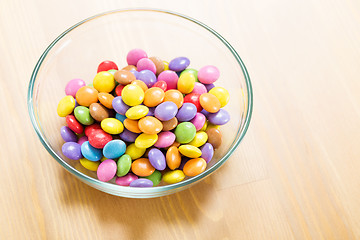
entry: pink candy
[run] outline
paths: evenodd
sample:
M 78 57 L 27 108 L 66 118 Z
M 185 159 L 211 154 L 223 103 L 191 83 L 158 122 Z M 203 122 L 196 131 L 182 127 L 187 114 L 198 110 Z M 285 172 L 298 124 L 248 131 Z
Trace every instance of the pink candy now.
M 128 65 L 132 65 L 136 66 L 139 60 L 143 58 L 147 58 L 147 55 L 145 51 L 141 49 L 134 49 L 130 51 L 129 52 L 127 56 L 127 61 Z
M 196 130 L 197 131 L 198 131 L 204 126 L 206 119 L 205 115 L 199 112 L 195 114 L 195 116 L 190 122 L 195 126 Z
M 192 93 L 197 93 L 201 95 L 201 94 L 206 93 L 207 93 L 207 89 L 206 88 L 203 84 L 199 82 L 195 82 L 195 85 L 193 90 Z
M 140 59 L 137 63 L 137 71 L 148 70 L 152 71 L 155 75 L 156 73 L 156 67 L 154 63 L 148 58 L 144 58 Z
M 81 87 L 86 86 L 86 84 L 84 80 L 80 79 L 74 79 L 70 81 L 69 81 L 66 86 L 65 89 L 65 93 L 66 95 L 70 95 L 74 97 L 75 98 L 76 93 Z
M 116 184 L 123 186 L 129 186 L 131 182 L 139 178 L 134 174 L 132 173 L 128 173 L 128 174 L 122 177 L 117 177 L 115 181 Z
M 171 146 L 174 142 L 176 138 L 175 134 L 169 131 L 165 131 L 167 132 L 162 132 L 159 134 L 158 135 L 158 139 L 154 146 L 158 148 L 165 148 Z
M 214 82 L 219 78 L 220 74 L 220 73 L 217 67 L 210 65 L 208 65 L 203 67 L 198 71 L 198 75 L 197 76 L 199 81 L 204 84 L 210 84 Z
M 166 70 L 166 71 L 161 72 L 158 77 L 158 81 L 162 81 L 166 82 L 167 86 L 167 90 L 173 89 L 177 89 L 178 75 L 177 76 L 176 72 L 170 70 Z
M 77 143 L 81 145 L 85 142 L 88 141 L 88 137 L 87 136 L 84 136 L 80 137 Z
M 117 171 L 117 165 L 115 161 L 110 159 L 107 159 L 100 164 L 97 170 L 97 175 L 99 180 L 102 181 L 106 182 L 111 180 L 115 175 Z

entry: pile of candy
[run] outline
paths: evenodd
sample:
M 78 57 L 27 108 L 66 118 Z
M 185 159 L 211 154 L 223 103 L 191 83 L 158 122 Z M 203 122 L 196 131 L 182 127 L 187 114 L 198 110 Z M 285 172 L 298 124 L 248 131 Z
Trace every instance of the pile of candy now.
M 204 66 L 199 71 L 189 68 L 190 60 L 184 56 L 173 59 L 170 63 L 161 60 L 157 57 L 148 58 L 146 52 L 140 49 L 132 49 L 127 56 L 127 66 L 120 70 L 113 61 L 105 61 L 100 64 L 92 84 L 88 85 L 82 79 L 72 79 L 66 86 L 65 91 L 66 95 L 58 104 L 57 112 L 60 117 L 65 117 L 67 126 L 61 127 L 61 136 L 65 142 L 62 147 L 63 154 L 68 158 L 74 160 L 80 160 L 81 165 L 91 171 L 96 171 L 99 180 L 106 182 L 116 177 L 115 183 L 122 186 L 141 187 L 150 187 L 158 185 L 161 181 L 170 184 L 182 181 L 186 176 L 190 177 L 195 176 L 203 172 L 214 155 L 214 150 L 221 145 L 222 137 L 220 130 L 220 125 L 226 124 L 230 119 L 228 112 L 222 108 L 229 102 L 229 94 L 227 90 L 221 87 L 215 87 L 213 83 L 219 78 L 220 74 L 218 69 L 214 66 Z

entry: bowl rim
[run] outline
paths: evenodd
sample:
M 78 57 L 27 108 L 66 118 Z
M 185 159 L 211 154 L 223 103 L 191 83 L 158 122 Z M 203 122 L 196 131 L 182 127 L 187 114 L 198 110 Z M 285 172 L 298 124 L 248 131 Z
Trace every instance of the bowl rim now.
M 107 188 L 114 192 L 120 191 L 124 193 L 129 192 L 132 194 L 153 194 L 159 192 L 164 192 L 187 186 L 199 181 L 212 173 L 225 163 L 239 145 L 248 130 L 251 118 L 253 107 L 253 93 L 250 78 L 244 63 L 236 51 L 224 37 L 223 37 L 213 29 L 205 24 L 191 17 L 172 11 L 154 8 L 125 8 L 108 11 L 91 16 L 77 23 L 64 31 L 54 40 L 49 45 L 42 54 L 36 64 L 31 76 L 28 89 L 28 94 L 27 98 L 28 110 L 32 124 L 42 144 L 45 148 L 56 161 L 72 174 L 78 177 L 82 180 L 98 186 L 102 189 Z M 71 166 L 60 157 L 45 140 L 46 139 L 37 123 L 33 105 L 33 91 L 36 78 L 41 65 L 49 52 L 65 35 L 85 23 L 100 17 L 112 14 L 124 12 L 131 12 L 133 11 L 139 11 L 154 12 L 176 16 L 192 22 L 202 27 L 218 38 L 230 51 L 237 61 L 243 73 L 245 79 L 247 92 L 247 111 L 243 129 L 239 128 L 236 136 L 240 135 L 236 142 L 232 144 L 229 150 L 211 167 L 198 175 L 177 183 L 168 185 L 152 187 L 153 188 L 130 188 L 126 186 L 122 186 L 111 183 L 101 181 L 97 179 L 88 176 L 82 173 Z

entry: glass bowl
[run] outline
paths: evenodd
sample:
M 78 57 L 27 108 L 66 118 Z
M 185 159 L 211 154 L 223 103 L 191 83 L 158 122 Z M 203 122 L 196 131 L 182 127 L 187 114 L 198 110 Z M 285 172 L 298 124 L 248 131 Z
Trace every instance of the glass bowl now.
M 243 62 L 232 46 L 218 33 L 204 24 L 192 18 L 173 12 L 155 9 L 124 9 L 103 13 L 86 19 L 72 26 L 55 39 L 43 53 L 35 66 L 30 80 L 28 92 L 28 109 L 33 126 L 43 145 L 55 160 L 69 172 L 87 184 L 101 191 L 118 196 L 134 198 L 147 198 L 163 196 L 183 190 L 201 181 L 223 165 L 235 150 L 246 133 L 250 121 L 252 109 L 252 90 L 249 76 Z M 78 161 L 69 160 L 60 152 L 63 141 L 60 135 L 60 129 L 65 123 L 65 118 L 61 118 L 56 114 L 57 105 L 60 99 L 65 96 L 64 88 L 68 81 L 75 78 L 83 79 L 90 84 L 96 73 L 98 64 L 104 60 L 114 60 L 120 68 L 127 65 L 126 60 L 126 53 L 133 48 L 140 48 L 145 50 L 149 56 L 157 56 L 167 61 L 179 56 L 187 56 L 191 62 L 189 67 L 197 69 L 205 65 L 216 65 L 222 74 L 215 85 L 224 87 L 230 92 L 230 100 L 226 108 L 231 115 L 231 120 L 221 128 L 223 136 L 223 142 L 220 148 L 215 151 L 214 157 L 208 165 L 206 170 L 201 174 L 172 185 L 162 185 L 150 188 L 137 188 L 120 186 L 110 182 L 101 182 L 96 177 L 96 173 L 87 170 L 80 165 Z

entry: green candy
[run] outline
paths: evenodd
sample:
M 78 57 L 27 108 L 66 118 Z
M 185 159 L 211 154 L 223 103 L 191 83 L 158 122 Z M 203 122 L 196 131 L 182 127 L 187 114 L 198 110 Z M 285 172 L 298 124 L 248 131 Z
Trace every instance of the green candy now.
M 119 177 L 125 176 L 130 170 L 132 162 L 132 161 L 131 157 L 127 154 L 125 154 L 121 156 L 117 162 L 117 171 L 116 175 Z
M 114 75 L 117 70 L 113 69 L 107 71 L 113 75 Z
M 196 129 L 194 125 L 190 122 L 182 122 L 177 126 L 175 130 L 176 140 L 179 143 L 183 144 L 191 142 L 194 138 L 196 133 Z
M 156 170 L 149 176 L 145 177 L 146 178 L 152 181 L 153 182 L 153 186 L 157 186 L 160 182 L 162 178 L 162 175 L 160 171 Z
M 185 70 L 181 72 L 180 76 L 187 72 L 188 72 L 194 75 L 195 77 L 196 82 L 199 82 L 197 77 L 198 73 L 199 72 L 195 69 L 189 68 L 187 69 L 185 69 Z
M 89 108 L 83 106 L 79 106 L 74 109 L 74 114 L 76 118 L 81 124 L 86 125 L 90 125 L 94 123 L 94 119 L 91 117 L 90 113 Z

